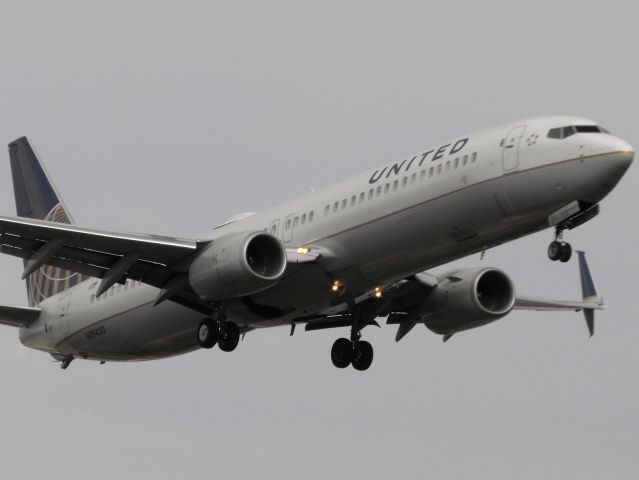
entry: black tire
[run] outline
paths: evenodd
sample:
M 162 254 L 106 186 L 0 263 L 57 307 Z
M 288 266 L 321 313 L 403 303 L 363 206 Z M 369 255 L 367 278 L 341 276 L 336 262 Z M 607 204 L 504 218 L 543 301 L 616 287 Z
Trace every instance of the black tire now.
M 560 259 L 561 257 L 562 246 L 562 242 L 556 241 L 552 241 L 554 242 L 551 242 L 548 248 L 548 256 L 552 261 L 556 261 Z
M 233 322 L 225 322 L 222 326 L 220 330 L 220 335 L 218 340 L 218 344 L 220 349 L 225 352 L 230 352 L 234 350 L 237 346 L 239 342 L 240 336 L 240 330 L 237 324 Z
M 374 354 L 372 345 L 368 342 L 364 341 L 358 341 L 354 349 L 352 365 L 356 370 L 361 371 L 367 370 L 371 366 L 373 359 Z
M 572 255 L 572 248 L 570 244 L 568 243 L 562 243 L 561 247 L 560 256 L 559 260 L 564 263 L 568 262 L 570 259 Z
M 348 367 L 351 363 L 353 356 L 353 349 L 351 341 L 345 338 L 338 338 L 334 343 L 331 350 L 331 359 L 334 365 L 338 368 L 344 368 Z
M 199 344 L 201 348 L 208 349 L 213 348 L 218 341 L 219 333 L 217 323 L 210 319 L 204 319 L 198 327 L 197 332 L 197 339 Z

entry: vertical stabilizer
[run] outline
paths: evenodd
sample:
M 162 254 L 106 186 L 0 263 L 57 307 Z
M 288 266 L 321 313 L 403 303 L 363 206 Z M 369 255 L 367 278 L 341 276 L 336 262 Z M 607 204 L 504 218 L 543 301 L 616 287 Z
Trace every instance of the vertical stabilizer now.
M 74 223 L 68 211 L 49 176 L 26 136 L 9 143 L 9 151 L 16 206 L 18 216 L 69 224 Z M 29 306 L 38 305 L 41 301 L 65 290 L 75 285 L 87 278 L 79 274 L 58 268 L 45 265 L 29 275 L 26 279 Z

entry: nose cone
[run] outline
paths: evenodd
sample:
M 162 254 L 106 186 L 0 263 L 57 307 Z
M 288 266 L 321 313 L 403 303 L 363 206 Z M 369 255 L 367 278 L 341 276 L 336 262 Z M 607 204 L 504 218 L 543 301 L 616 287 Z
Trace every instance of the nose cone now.
M 615 137 L 609 137 L 606 142 L 606 146 L 600 145 L 592 151 L 592 157 L 599 166 L 596 170 L 596 181 L 599 185 L 604 196 L 612 190 L 624 175 L 632 163 L 634 158 L 635 152 L 631 145 L 625 141 Z
M 634 149 L 628 142 L 612 135 L 593 135 L 588 140 L 586 145 L 590 150 L 590 154 L 596 155 L 600 154 L 617 153 L 626 155 L 631 157 L 630 162 L 634 156 Z

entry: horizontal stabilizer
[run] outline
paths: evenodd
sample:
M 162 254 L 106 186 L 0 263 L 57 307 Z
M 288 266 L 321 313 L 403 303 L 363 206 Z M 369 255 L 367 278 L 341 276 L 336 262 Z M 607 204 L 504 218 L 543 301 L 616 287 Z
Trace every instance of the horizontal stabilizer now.
M 27 327 L 37 320 L 41 312 L 41 309 L 32 307 L 11 306 L 7 305 L 0 305 L 0 324 L 16 327 Z

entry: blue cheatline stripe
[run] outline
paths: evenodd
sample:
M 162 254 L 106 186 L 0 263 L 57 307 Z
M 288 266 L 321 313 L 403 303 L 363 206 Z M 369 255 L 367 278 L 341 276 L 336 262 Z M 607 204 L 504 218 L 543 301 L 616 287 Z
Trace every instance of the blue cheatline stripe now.
M 588 264 L 585 257 L 585 252 L 581 251 L 577 251 L 579 262 L 580 274 L 582 290 L 582 294 L 584 298 L 595 296 L 597 296 L 597 293 Z

